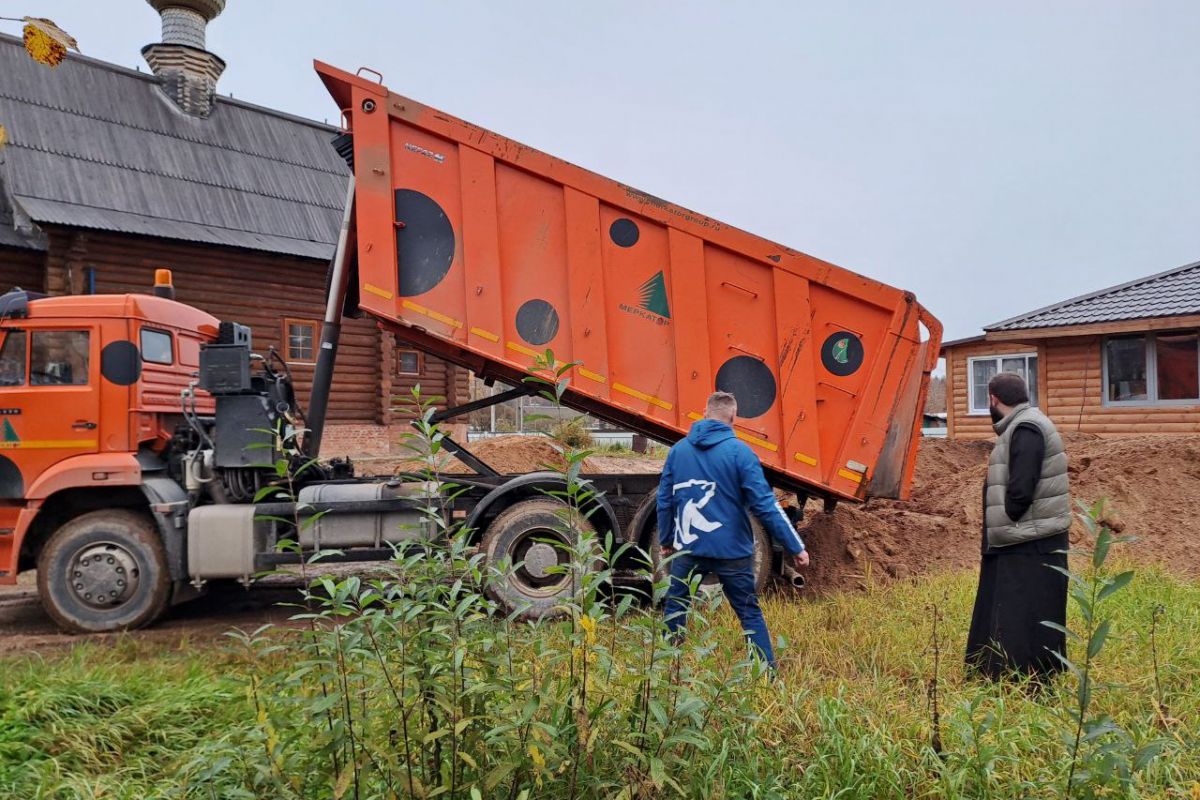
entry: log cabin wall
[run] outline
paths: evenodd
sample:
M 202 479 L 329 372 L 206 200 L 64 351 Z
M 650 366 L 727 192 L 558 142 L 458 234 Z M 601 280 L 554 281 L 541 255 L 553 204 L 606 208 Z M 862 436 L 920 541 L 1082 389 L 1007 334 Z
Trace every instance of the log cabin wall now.
M 44 275 L 45 253 L 41 251 L 8 247 L 0 247 L 0 294 L 16 287 L 37 292 L 44 292 Z
M 1047 340 L 1046 349 L 1048 399 L 1051 418 L 1061 431 L 1072 431 L 1108 436 L 1160 434 L 1200 434 L 1200 403 L 1179 405 L 1104 405 L 1103 336 L 1082 337 L 1063 337 Z
M 470 371 L 422 352 L 410 344 L 396 337 L 388 337 L 388 351 L 385 355 L 385 363 L 391 364 L 389 378 L 391 409 L 397 419 L 411 420 L 418 415 L 417 401 L 444 409 L 470 402 Z M 466 416 L 443 422 L 442 427 L 452 437 L 464 445 L 467 441 Z M 391 446 L 393 452 L 402 453 L 407 451 L 400 440 L 412 431 L 411 426 L 407 424 L 393 431 Z
M 1183 405 L 1104 405 L 1103 335 L 1067 336 L 1021 342 L 976 342 L 948 348 L 946 352 L 948 437 L 959 439 L 978 439 L 994 437 L 989 416 L 969 413 L 969 358 L 1030 352 L 1038 354 L 1039 406 L 1062 432 L 1080 432 L 1104 436 L 1200 433 L 1200 403 Z M 1124 326 L 1119 333 L 1130 332 Z

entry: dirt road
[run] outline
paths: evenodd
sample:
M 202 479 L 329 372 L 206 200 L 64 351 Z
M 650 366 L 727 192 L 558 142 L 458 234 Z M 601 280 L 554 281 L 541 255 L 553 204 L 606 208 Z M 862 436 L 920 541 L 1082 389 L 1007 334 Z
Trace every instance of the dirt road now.
M 114 644 L 129 636 L 160 643 L 165 647 L 179 647 L 185 644 L 211 642 L 221 639 L 227 631 L 237 628 L 250 631 L 265 623 L 283 624 L 297 610 L 279 605 L 296 601 L 296 589 L 258 589 L 247 591 L 238 586 L 220 587 L 203 597 L 172 609 L 163 619 L 150 629 L 133 633 L 102 634 L 77 636 L 62 634 L 42 609 L 32 585 L 25 585 L 24 575 L 21 585 L 0 587 L 0 657 L 56 649 L 82 642 Z

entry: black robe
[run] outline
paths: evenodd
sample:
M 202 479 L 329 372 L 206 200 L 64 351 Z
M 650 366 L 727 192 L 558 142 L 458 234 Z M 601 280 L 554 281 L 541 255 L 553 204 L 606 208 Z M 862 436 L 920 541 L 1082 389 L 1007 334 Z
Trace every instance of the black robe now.
M 983 526 L 982 553 L 979 582 L 967 644 L 966 657 L 968 665 L 995 680 L 1012 671 L 1043 677 L 1065 668 L 1053 653 L 1066 654 L 1065 634 L 1041 624 L 1045 620 L 1065 626 L 1068 583 L 1067 577 L 1049 566 L 1067 567 L 1068 532 L 1064 531 L 1040 539 L 994 548 L 987 543 L 986 519 Z M 1040 477 L 1045 445 L 1041 432 L 1031 425 L 1021 425 L 1013 433 L 1009 448 L 1009 482 L 1006 490 L 1005 509 L 1010 519 L 1019 520 L 1032 504 L 1034 491 Z

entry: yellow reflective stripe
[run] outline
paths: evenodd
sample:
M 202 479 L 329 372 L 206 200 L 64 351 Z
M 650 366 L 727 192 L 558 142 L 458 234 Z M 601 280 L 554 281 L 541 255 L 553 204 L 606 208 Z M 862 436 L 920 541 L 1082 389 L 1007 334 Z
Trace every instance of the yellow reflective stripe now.
M 45 449 L 87 447 L 96 448 L 98 444 L 97 440 L 25 440 L 21 441 L 0 441 L 0 449 Z
M 861 483 L 863 479 L 863 475 L 844 469 L 839 469 L 837 474 L 842 477 L 857 483 Z
M 463 328 L 463 323 L 451 317 L 408 300 L 402 300 L 402 306 L 422 314 L 438 321 L 456 328 Z
M 366 291 L 370 293 L 381 297 L 388 300 L 393 299 L 394 296 L 392 292 L 369 283 L 364 283 L 363 288 Z
M 690 412 L 686 415 L 692 420 L 697 421 L 703 419 L 702 415 L 695 412 Z
M 499 342 L 500 338 L 499 336 L 491 332 L 478 327 L 472 327 L 469 332 L 494 343 Z
M 773 452 L 778 451 L 778 446 L 762 439 L 744 433 L 740 431 L 735 431 L 736 436 L 740 439 Z
M 522 345 L 510 341 L 505 344 L 508 348 L 515 351 L 535 358 L 542 355 L 538 352 Z
M 795 460 L 811 466 L 816 466 L 818 462 L 815 458 L 799 452 L 794 453 Z
M 652 404 L 667 410 L 673 409 L 673 404 L 661 399 L 624 385 L 619 383 L 613 383 L 612 388 L 623 393 Z
M 583 367 L 579 367 L 578 371 L 581 376 L 599 383 L 606 383 L 607 381 L 606 377 L 600 374 L 591 371 Z

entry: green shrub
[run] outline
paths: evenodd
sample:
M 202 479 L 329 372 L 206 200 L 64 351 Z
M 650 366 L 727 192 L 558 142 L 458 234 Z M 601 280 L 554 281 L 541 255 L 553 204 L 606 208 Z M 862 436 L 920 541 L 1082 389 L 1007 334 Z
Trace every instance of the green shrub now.
M 576 417 L 558 422 L 551 429 L 550 434 L 553 439 L 568 449 L 582 450 L 592 448 L 594 444 L 592 437 L 586 426 L 586 419 L 582 417 Z

